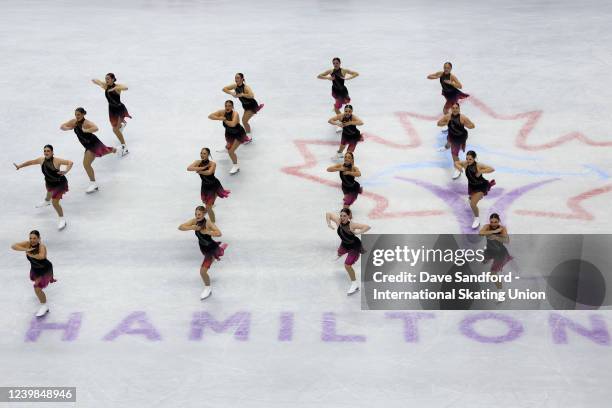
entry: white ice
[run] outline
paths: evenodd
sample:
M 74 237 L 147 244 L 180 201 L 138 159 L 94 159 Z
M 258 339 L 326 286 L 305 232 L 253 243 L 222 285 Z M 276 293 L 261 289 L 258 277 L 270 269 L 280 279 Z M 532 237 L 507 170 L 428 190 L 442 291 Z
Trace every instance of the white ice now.
M 450 182 L 448 155 L 434 151 L 441 142 L 433 119 L 443 107 L 439 83 L 425 78 L 449 59 L 466 91 L 475 97 L 461 108 L 477 124 L 468 141 L 484 162 L 497 168 L 495 189 L 507 191 L 545 180 L 550 182 L 523 194 L 506 209 L 503 221 L 512 233 L 611 233 L 610 129 L 611 4 L 603 1 L 243 1 L 4 1 L 0 5 L 0 135 L 1 234 L 0 239 L 0 385 L 77 386 L 79 407 L 541 407 L 609 407 L 611 348 L 568 329 L 567 344 L 554 344 L 547 312 L 503 312 L 523 325 L 524 332 L 516 340 L 498 344 L 483 344 L 462 334 L 458 325 L 470 313 L 440 312 L 419 322 L 419 342 L 405 342 L 401 321 L 379 312 L 361 312 L 359 298 L 344 295 L 349 283 L 340 261 L 334 261 L 338 238 L 324 223 L 324 212 L 340 209 L 341 191 L 311 177 L 336 182 L 336 175 L 325 173 L 339 136 L 326 121 L 332 114 L 330 83 L 314 78 L 337 56 L 362 75 L 347 85 L 368 139 L 356 148 L 364 189 L 388 200 L 388 208 L 374 212 L 375 201 L 362 195 L 354 206 L 355 220 L 372 225 L 372 233 L 458 233 L 462 228 L 451 206 L 454 195 L 443 199 L 404 177 L 446 188 Z M 242 172 L 230 178 L 228 158 L 216 153 L 217 174 L 232 196 L 216 202 L 218 224 L 229 247 L 222 261 L 212 266 L 213 296 L 201 303 L 200 256 L 194 235 L 176 230 L 199 203 L 199 178 L 185 170 L 205 145 L 216 151 L 224 143 L 221 125 L 206 118 L 228 98 L 220 90 L 242 71 L 265 110 L 252 119 L 256 142 L 238 149 Z M 117 144 L 108 122 L 105 95 L 89 81 L 111 71 L 130 88 L 121 96 L 132 115 L 126 134 L 131 154 L 125 158 L 105 157 L 94 161 L 100 192 L 86 196 L 87 179 L 81 163 L 82 149 L 73 133 L 58 130 L 78 105 L 86 107 L 103 143 Z M 59 281 L 47 289 L 51 311 L 46 322 L 66 322 L 72 313 L 82 313 L 81 327 L 74 341 L 62 341 L 60 332 L 44 331 L 34 343 L 24 341 L 38 304 L 28 280 L 26 257 L 8 248 L 34 228 L 40 230 Z M 44 195 L 43 177 L 35 166 L 16 172 L 11 164 L 38 157 L 44 144 L 53 143 L 57 156 L 75 161 L 63 204 L 69 228 L 58 233 L 53 210 L 33 208 Z M 218 334 L 207 328 L 199 341 L 188 340 L 193 313 L 206 311 L 220 322 L 239 312 L 251 313 L 248 340 L 236 340 L 231 330 Z M 127 333 L 110 342 L 102 339 L 134 311 L 141 311 L 162 338 L 158 341 Z M 365 342 L 332 342 L 321 340 L 323 314 L 334 313 L 339 334 L 365 335 Z M 278 341 L 280 312 L 294 312 L 293 341 Z M 610 313 L 566 312 L 561 314 L 589 328 L 593 315 L 612 325 Z M 307 149 L 312 166 L 299 177 L 282 170 L 305 163 L 298 146 Z M 481 322 L 478 331 L 493 337 L 508 331 L 500 322 Z M 481 204 L 484 219 L 496 199 L 487 197 Z M 507 117 L 532 111 L 532 122 Z M 456 195 L 457 202 L 468 207 L 464 195 Z M 577 137 L 556 145 L 561 136 Z

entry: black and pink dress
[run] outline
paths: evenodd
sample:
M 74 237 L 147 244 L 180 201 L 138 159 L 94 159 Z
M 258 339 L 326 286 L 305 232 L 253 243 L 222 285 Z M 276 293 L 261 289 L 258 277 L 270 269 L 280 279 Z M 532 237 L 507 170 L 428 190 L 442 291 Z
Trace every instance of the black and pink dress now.
M 264 104 L 258 104 L 255 98 L 239 97 L 240 103 L 241 101 L 242 106 L 245 111 L 250 111 L 255 114 L 263 108 Z M 245 85 L 236 86 L 235 91 L 238 94 L 244 93 Z
M 53 161 L 53 157 L 49 158 L 50 159 L 45 159 L 41 165 L 41 170 L 44 176 L 46 188 L 49 193 L 51 193 L 51 199 L 62 199 L 63 195 L 64 194 L 69 191 L 68 188 L 68 183 L 66 177 L 63 175 L 59 174 L 60 170 L 55 167 Z
M 344 200 L 343 198 L 344 205 L 349 206 L 353 204 L 356 200 L 359 194 L 361 194 L 363 190 L 358 181 L 356 181 L 354 176 L 349 175 L 345 174 L 344 170 L 339 171 L 340 178 L 342 185 L 342 189 L 344 196 Z M 349 171 L 352 170 L 352 164 L 350 169 L 349 167 Z
M 465 174 L 468 180 L 468 195 L 470 196 L 473 194 L 481 192 L 485 195 L 487 195 L 490 189 L 496 184 L 495 180 L 490 181 L 485 179 L 482 174 L 478 175 L 477 164 L 475 161 L 473 164 L 467 166 L 465 170 Z
M 348 104 L 351 100 L 349 96 L 349 92 L 345 84 L 345 79 L 342 74 L 342 69 L 338 68 L 333 70 L 331 74 L 332 82 L 332 96 L 335 100 L 335 108 L 339 110 L 344 104 Z
M 42 289 L 46 287 L 51 283 L 57 282 L 53 275 L 53 265 L 48 259 L 44 259 L 40 260 L 32 257 L 26 252 L 26 256 L 31 265 L 30 274 L 30 280 L 35 284 L 32 286 Z M 37 247 L 33 253 L 35 255 L 39 252 Z
M 125 105 L 121 101 L 120 94 L 113 89 L 105 88 L 105 96 L 108 102 L 109 108 L 109 118 L 110 122 L 113 127 L 117 127 L 121 123 L 126 123 L 125 118 L 132 118 L 129 113 Z
M 493 260 L 493 263 L 491 267 L 491 272 L 497 273 L 502 271 L 503 267 L 514 258 L 510 254 L 504 243 L 490 238 L 490 236 L 487 236 L 487 244 L 486 248 L 484 252 L 484 258 L 483 263 L 485 264 Z M 492 234 L 498 236 L 502 233 Z
M 344 224 L 342 223 L 338 224 L 337 233 L 341 240 L 341 243 L 337 251 L 338 257 L 347 254 L 345 261 L 345 265 L 352 265 L 357 262 L 361 254 L 365 253 L 365 250 L 362 245 L 361 241 L 350 229 L 350 221 Z
M 223 120 L 223 126 L 225 129 L 226 149 L 230 149 L 236 140 L 240 142 L 241 144 L 250 141 L 243 126 L 239 123 L 232 127 L 228 126 Z M 225 121 L 232 121 L 234 111 L 225 112 Z
M 224 254 L 224 251 L 227 245 L 220 242 L 214 241 L 210 235 L 204 234 L 196 229 L 195 234 L 198 239 L 198 242 L 201 253 L 204 255 L 204 259 L 202 263 L 202 266 L 208 269 L 211 265 L 214 259 L 215 260 L 219 261 Z M 206 226 L 206 219 L 203 220 L 196 223 L 198 227 L 203 228 Z
M 351 152 L 355 150 L 357 143 L 363 141 L 364 139 L 356 125 L 349 125 L 342 128 L 341 143 L 343 145 L 349 145 L 348 150 Z M 343 115 L 341 120 L 343 124 L 352 120 L 352 115 Z
M 199 174 L 201 181 L 201 197 L 202 201 L 208 206 L 212 206 L 214 204 L 216 197 L 224 198 L 229 197 L 230 191 L 223 188 L 220 182 L 213 174 L 209 175 L 205 175 Z M 209 160 L 201 160 L 199 167 L 206 167 L 210 164 Z
M 446 101 L 444 108 L 445 111 L 451 108 L 457 102 L 462 99 L 468 98 L 470 95 L 465 93 L 444 81 L 450 80 L 452 74 L 443 74 L 440 78 L 440 82 L 442 89 L 442 95 L 445 97 Z
M 113 152 L 113 148 L 105 145 L 99 140 L 95 134 L 86 132 L 82 128 L 84 119 L 75 123 L 74 131 L 79 141 L 85 149 L 90 151 L 94 153 L 95 157 L 101 157 L 105 155 Z

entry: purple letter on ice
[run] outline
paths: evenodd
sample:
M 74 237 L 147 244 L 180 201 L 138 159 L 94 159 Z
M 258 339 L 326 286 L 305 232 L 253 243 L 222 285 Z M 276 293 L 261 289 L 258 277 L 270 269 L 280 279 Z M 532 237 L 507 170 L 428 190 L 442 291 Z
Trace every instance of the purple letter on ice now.
M 48 315 L 42 318 L 37 318 L 35 317 L 31 320 L 30 327 L 27 331 L 25 341 L 28 342 L 36 342 L 43 330 L 62 330 L 63 332 L 62 341 L 72 341 L 77 338 L 81 324 L 82 313 L 71 313 L 68 322 L 64 323 L 56 323 L 46 322 Z
M 280 316 L 280 325 L 278 337 L 278 341 L 292 341 L 293 335 L 293 321 L 294 323 L 293 313 L 289 312 L 282 312 Z
M 549 324 L 552 330 L 553 342 L 557 344 L 567 344 L 568 341 L 566 329 L 569 328 L 573 331 L 589 339 L 598 344 L 607 346 L 610 345 L 610 336 L 605 322 L 600 316 L 594 315 L 590 315 L 591 329 L 585 327 L 561 315 L 553 313 L 549 318 Z
M 431 319 L 435 318 L 435 315 L 432 313 L 423 313 L 419 312 L 415 313 L 399 312 L 389 312 L 384 315 L 388 318 L 393 319 L 399 319 L 403 320 L 404 324 L 404 336 L 405 342 L 418 342 L 418 328 L 417 321 L 424 318 Z
M 127 316 L 119 325 L 105 336 L 104 336 L 103 340 L 108 341 L 112 341 L 121 335 L 127 334 L 130 335 L 144 335 L 148 340 L 157 341 L 161 340 L 161 336 L 149 321 L 145 312 L 141 311 L 136 311 Z M 138 328 L 131 328 L 134 323 L 138 324 Z
M 191 324 L 190 340 L 202 340 L 204 330 L 207 326 L 218 334 L 226 331 L 232 327 L 235 327 L 234 336 L 236 340 L 244 341 L 248 340 L 250 329 L 250 313 L 246 312 L 238 312 L 231 316 L 223 322 L 219 322 L 207 312 L 194 312 Z
M 340 335 L 336 333 L 336 319 L 334 313 L 324 313 L 322 323 L 322 330 L 321 339 L 326 342 L 365 342 L 366 340 L 365 336 L 361 335 Z
M 500 343 L 512 341 L 521 336 L 524 329 L 520 322 L 508 316 L 497 313 L 485 312 L 466 317 L 460 324 L 460 330 L 465 336 L 483 343 Z M 499 336 L 485 336 L 475 331 L 473 325 L 480 320 L 488 320 L 493 319 L 502 322 L 508 326 L 508 331 L 505 335 Z

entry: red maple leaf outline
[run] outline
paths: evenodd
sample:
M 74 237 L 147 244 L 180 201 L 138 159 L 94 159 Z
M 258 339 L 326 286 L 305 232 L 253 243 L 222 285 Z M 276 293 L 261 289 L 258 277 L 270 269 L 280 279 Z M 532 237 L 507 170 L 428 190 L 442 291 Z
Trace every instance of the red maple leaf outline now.
M 612 146 L 612 142 L 600 142 L 594 141 L 578 131 L 574 131 L 561 136 L 549 142 L 538 145 L 528 145 L 528 138 L 543 114 L 541 110 L 532 111 L 509 115 L 500 114 L 474 96 L 461 102 L 463 103 L 471 103 L 488 116 L 498 120 L 509 120 L 526 119 L 515 140 L 515 146 L 523 150 L 534 151 L 550 149 L 571 141 L 575 139 L 587 145 L 601 147 Z M 581 202 L 595 196 L 612 191 L 612 185 L 606 186 L 589 190 L 567 199 L 567 206 L 573 211 L 569 213 L 563 213 L 527 210 L 514 210 L 516 214 L 544 217 L 571 219 L 593 220 L 594 216 L 580 205 Z M 294 143 L 304 159 L 304 163 L 296 166 L 289 166 L 281 169 L 284 173 L 337 188 L 342 187 L 340 183 L 330 181 L 321 177 L 311 175 L 303 171 L 314 167 L 319 163 L 307 146 L 312 145 L 337 145 L 338 142 L 323 140 L 295 140 Z M 364 139 L 369 139 L 374 142 L 398 149 L 413 149 L 419 147 L 421 143 L 418 133 L 410 121 L 410 117 L 435 122 L 441 115 L 433 116 L 410 112 L 395 112 L 409 139 L 408 143 L 397 143 L 368 132 L 363 133 Z M 445 211 L 433 210 L 387 212 L 389 201 L 386 196 L 365 191 L 362 196 L 375 201 L 375 207 L 367 214 L 371 218 L 395 218 L 413 216 L 428 216 L 441 215 Z
M 529 151 L 535 151 L 544 150 L 556 147 L 571 141 L 576 140 L 589 146 L 604 147 L 612 147 L 612 141 L 595 141 L 578 131 L 573 131 L 560 136 L 551 141 L 537 145 L 528 143 L 529 137 L 543 114 L 542 110 L 529 111 L 511 115 L 503 115 L 496 112 L 493 109 L 477 98 L 470 96 L 470 98 L 464 100 L 463 103 L 471 103 L 488 116 L 500 120 L 509 120 L 526 119 L 525 123 L 521 128 L 515 140 L 515 146 L 521 149 Z
M 572 211 L 569 213 L 564 213 L 544 211 L 522 210 L 515 210 L 514 212 L 521 215 L 566 219 L 574 219 L 591 221 L 595 218 L 592 213 L 586 210 L 582 207 L 581 202 L 602 194 L 612 191 L 612 184 L 589 190 L 581 193 L 568 199 L 566 205 Z
M 325 185 L 333 187 L 337 189 L 341 187 L 341 183 L 330 181 L 324 178 L 306 173 L 304 170 L 313 168 L 317 165 L 318 161 L 308 147 L 308 145 L 322 145 L 337 146 L 338 142 L 319 140 L 295 140 L 294 143 L 300 153 L 304 158 L 304 163 L 296 166 L 290 166 L 280 169 L 287 174 L 302 178 Z M 368 217 L 373 219 L 380 218 L 396 218 L 414 216 L 418 217 L 440 215 L 445 211 L 437 210 L 405 211 L 395 212 L 386 212 L 389 205 L 389 201 L 386 196 L 366 191 L 362 192 L 363 197 L 373 200 L 375 204 L 374 208 L 368 213 Z

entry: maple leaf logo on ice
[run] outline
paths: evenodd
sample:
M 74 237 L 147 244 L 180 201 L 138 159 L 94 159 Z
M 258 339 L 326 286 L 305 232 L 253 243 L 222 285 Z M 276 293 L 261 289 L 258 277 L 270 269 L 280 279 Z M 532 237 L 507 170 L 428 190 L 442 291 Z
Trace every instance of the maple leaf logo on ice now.
M 536 167 L 542 158 L 529 158 L 530 152 L 545 151 L 565 145 L 569 145 L 577 143 L 592 147 L 612 147 L 612 141 L 596 141 L 577 131 L 570 132 L 549 140 L 535 141 L 534 129 L 542 117 L 543 111 L 532 111 L 509 115 L 499 114 L 477 98 L 471 97 L 462 103 L 474 105 L 478 111 L 466 110 L 462 112 L 473 118 L 474 113 L 484 115 L 483 120 L 492 119 L 512 122 L 516 127 L 516 121 L 520 124 L 513 141 L 497 140 L 482 146 L 470 143 L 486 137 L 481 135 L 468 140 L 474 150 L 502 156 L 495 166 L 498 173 L 512 173 L 520 175 L 546 177 L 544 180 L 528 183 L 505 192 L 503 187 L 496 186 L 487 197 L 497 199 L 491 207 L 502 216 L 518 198 L 533 190 L 569 177 L 589 177 L 594 176 L 599 180 L 609 180 L 607 172 L 589 164 L 582 165 L 582 171 L 575 172 L 543 170 Z M 437 185 L 410 177 L 398 176 L 395 172 L 427 167 L 436 168 L 449 168 L 449 161 L 446 153 L 443 160 L 395 163 L 374 177 L 365 178 L 363 198 L 371 200 L 373 205 L 367 215 L 371 218 L 387 218 L 437 216 L 446 213 L 439 209 L 389 211 L 390 195 L 372 191 L 382 176 L 392 175 L 392 180 L 408 183 L 421 187 L 440 199 L 450 207 L 465 232 L 471 231 L 471 211 L 465 204 L 467 189 L 465 183 L 449 182 L 447 186 Z M 317 146 L 338 146 L 338 141 L 301 139 L 293 141 L 305 161 L 301 164 L 285 167 L 281 170 L 290 175 L 339 189 L 341 184 L 321 176 L 328 159 L 317 158 L 311 149 Z M 380 144 L 390 149 L 411 151 L 420 148 L 423 144 L 413 121 L 418 120 L 434 124 L 440 116 L 433 116 L 412 112 L 396 112 L 395 114 L 404 132 L 404 140 L 397 141 L 368 132 L 363 132 L 365 142 L 359 149 L 367 149 L 368 143 Z M 586 190 L 567 199 L 566 205 L 570 212 L 519 209 L 514 212 L 523 215 L 567 219 L 592 220 L 595 216 L 582 206 L 582 202 L 596 196 L 612 191 L 612 183 L 597 187 L 591 186 Z M 508 161 L 532 161 L 536 165 L 514 167 L 504 166 Z M 518 148 L 526 154 L 511 154 L 507 152 Z M 496 151 L 487 146 L 496 144 L 504 150 Z

